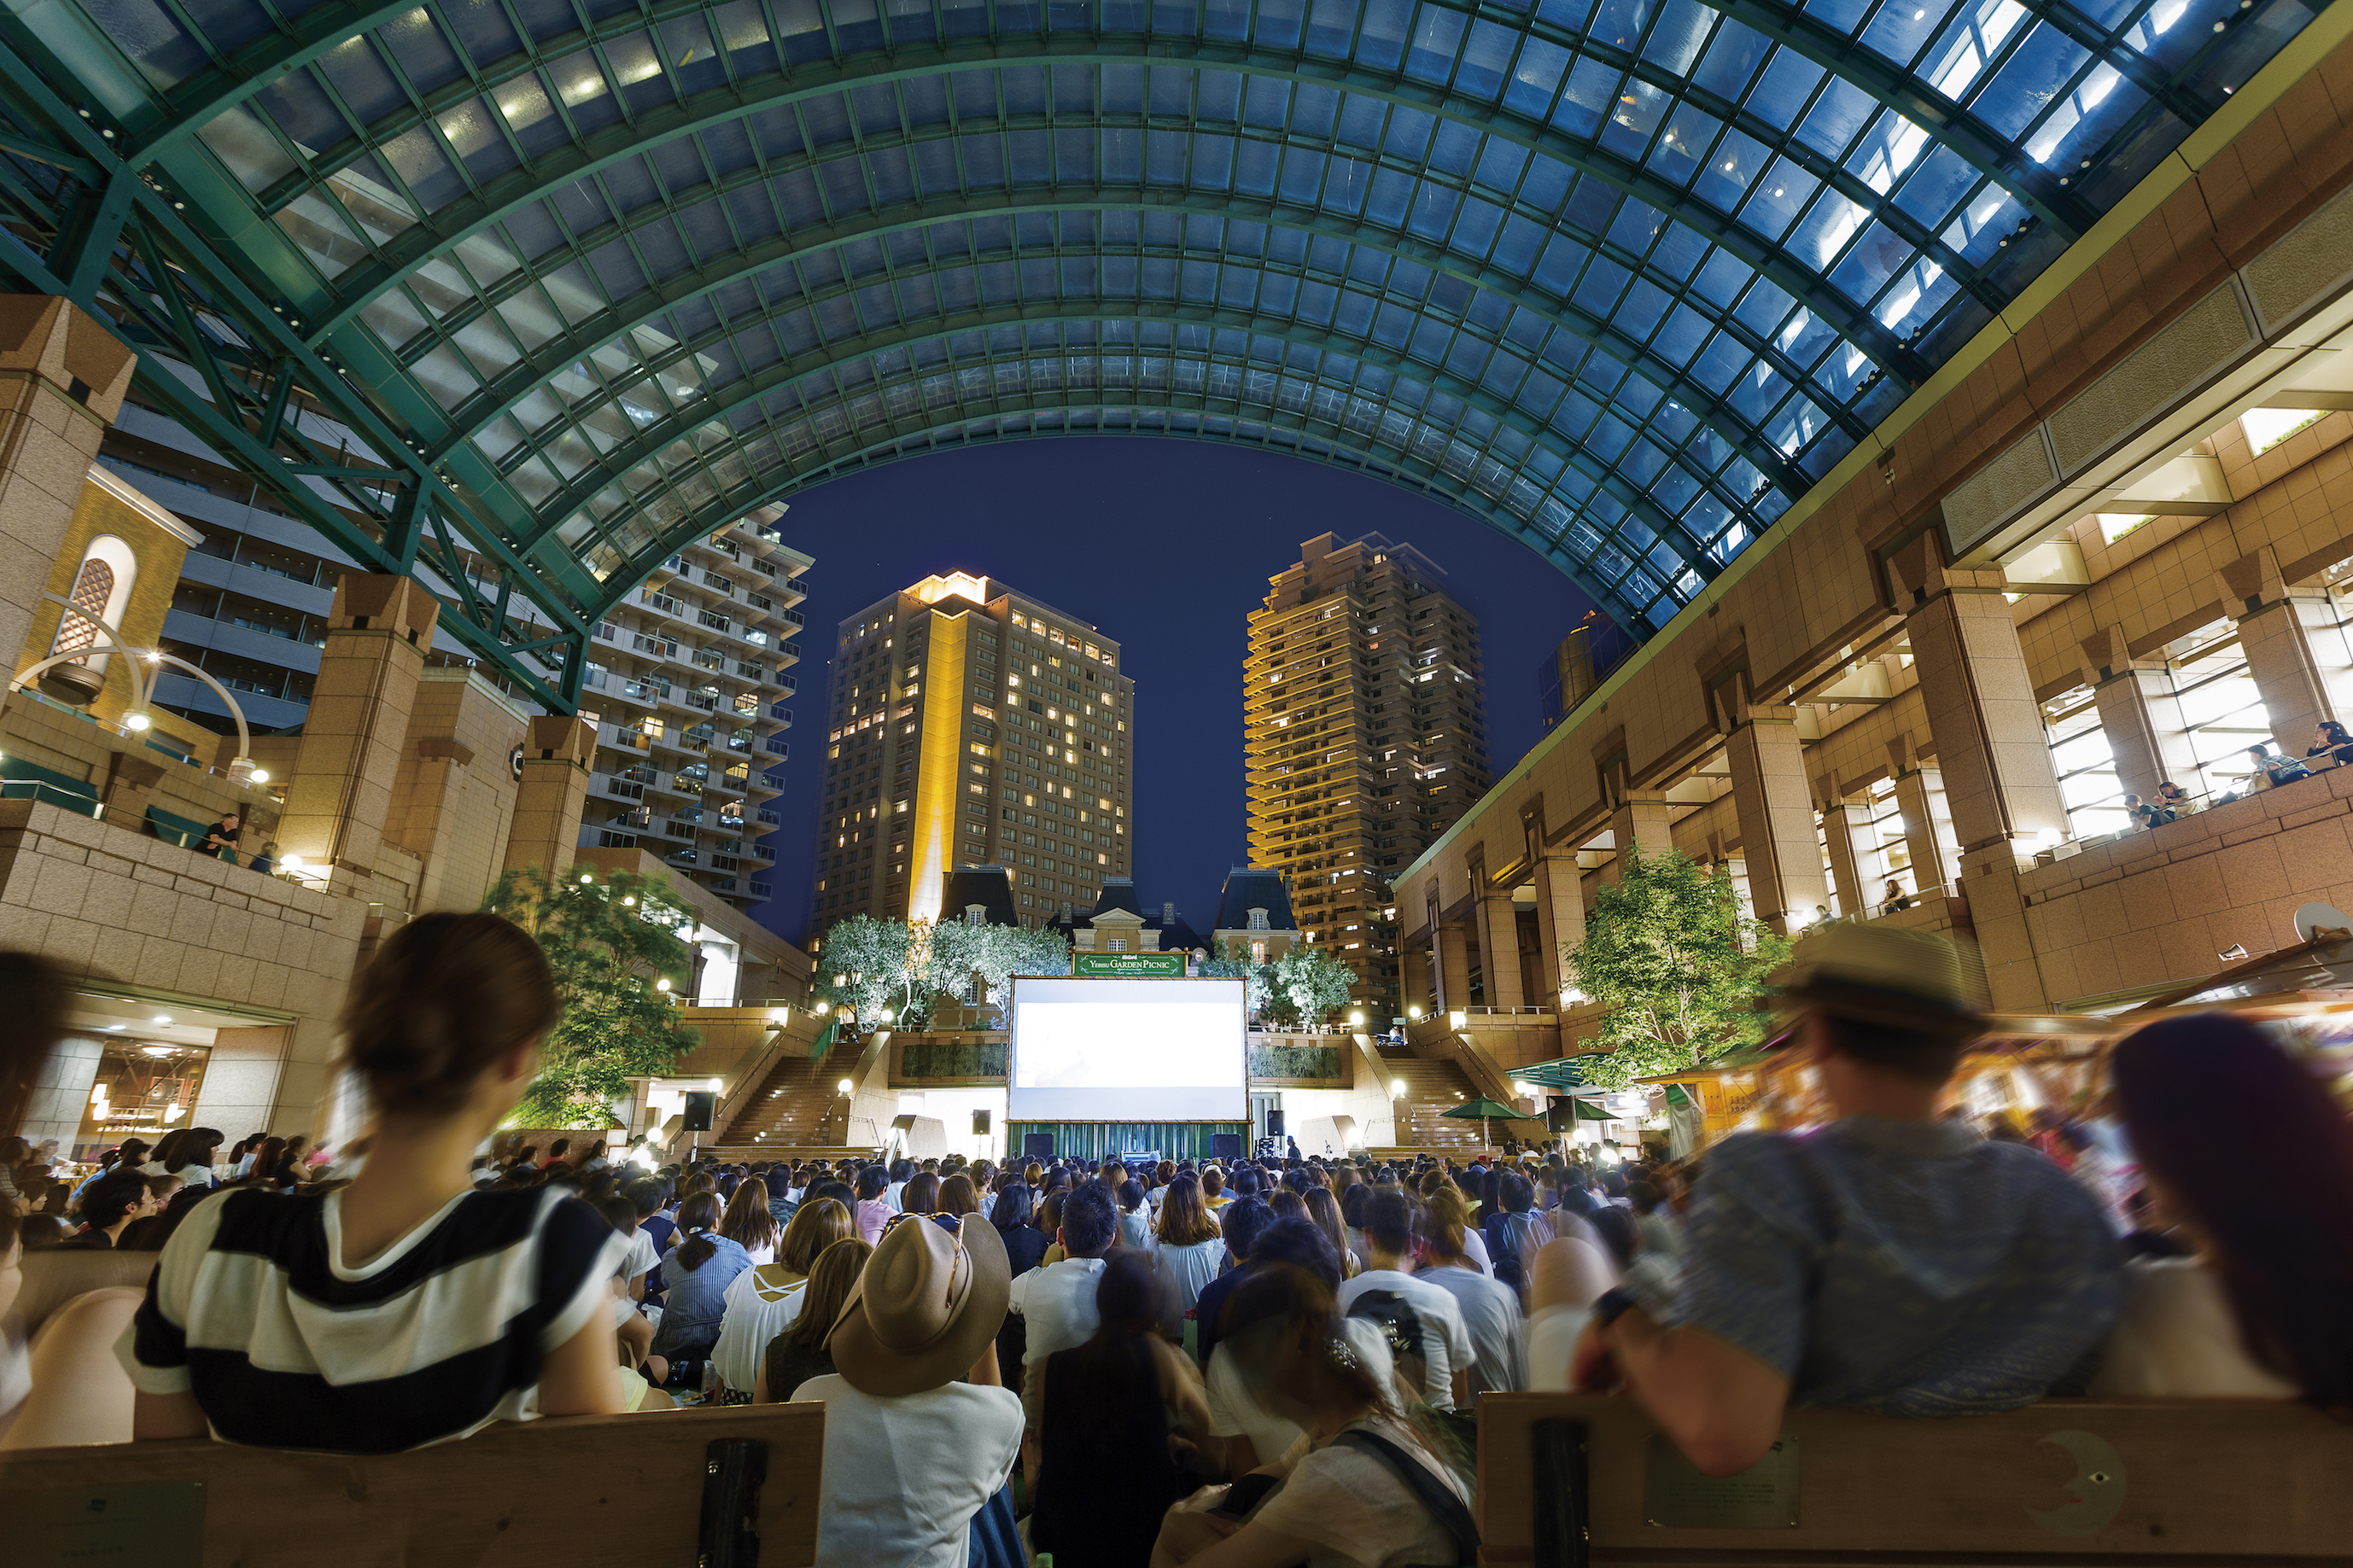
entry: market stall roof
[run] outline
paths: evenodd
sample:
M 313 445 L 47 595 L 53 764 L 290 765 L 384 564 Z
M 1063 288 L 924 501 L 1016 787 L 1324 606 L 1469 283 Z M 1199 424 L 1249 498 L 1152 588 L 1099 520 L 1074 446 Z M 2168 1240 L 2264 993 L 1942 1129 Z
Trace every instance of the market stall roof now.
M 1586 1086 L 1585 1065 L 1593 1059 L 1593 1052 L 1586 1055 L 1567 1057 L 1511 1069 L 1510 1077 L 1518 1081 L 1558 1091 L 1575 1090 Z
M 2152 1021 L 2148 1015 L 2173 1010 L 2227 1007 L 2238 1012 L 2263 1005 L 2306 1010 L 2315 1005 L 2353 1005 L 2353 940 L 2331 935 L 2243 960 L 2202 979 L 2154 996 L 2117 1017 L 2118 1024 L 2129 1018 L 2131 1027 Z

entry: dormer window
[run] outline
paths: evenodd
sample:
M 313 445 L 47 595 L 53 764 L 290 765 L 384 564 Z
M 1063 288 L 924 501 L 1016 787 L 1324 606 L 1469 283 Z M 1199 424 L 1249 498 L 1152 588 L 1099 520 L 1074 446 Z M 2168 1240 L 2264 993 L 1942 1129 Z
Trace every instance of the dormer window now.
M 1107 940 L 1106 946 L 1106 951 L 1113 952 L 1124 952 L 1127 951 L 1127 944 L 1124 939 L 1114 939 Z

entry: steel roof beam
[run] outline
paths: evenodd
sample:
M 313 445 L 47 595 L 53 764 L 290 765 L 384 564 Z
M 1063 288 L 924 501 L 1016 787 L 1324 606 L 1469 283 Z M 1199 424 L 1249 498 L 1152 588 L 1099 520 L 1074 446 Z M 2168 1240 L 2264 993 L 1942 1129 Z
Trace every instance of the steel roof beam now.
M 1092 435 L 1190 438 L 1262 447 L 1338 467 L 1438 499 L 1520 541 L 1550 562 L 1611 612 L 1630 630 L 1641 625 L 1641 609 L 1552 540 L 1440 468 L 1401 453 L 1387 457 L 1361 444 L 1344 427 L 1278 409 L 1235 416 L 1208 405 L 1221 401 L 1202 394 L 1132 392 L 1041 405 L 1034 399 L 989 399 L 1017 411 L 1077 413 L 1142 409 L 1200 412 L 1244 425 L 1287 431 L 1331 445 L 1330 454 L 1238 435 L 1134 427 L 1050 428 L 973 437 L 954 445 Z M 891 435 L 776 480 L 747 497 L 733 496 L 710 504 L 668 530 L 658 542 L 663 558 L 740 516 L 847 471 L 920 452 L 895 450 L 905 444 L 997 416 L 996 409 L 981 409 L 944 420 L 891 423 Z M 608 616 L 638 584 L 607 595 L 596 613 Z
M 1372 365 L 1463 403 L 1535 441 L 1608 491 L 1653 534 L 1670 542 L 1693 570 L 1711 574 L 1703 552 L 1705 545 L 1638 487 L 1553 431 L 1535 414 L 1479 385 L 1417 362 L 1363 337 L 1260 312 L 1176 303 L 1164 309 L 1081 310 L 1045 306 L 986 308 L 961 313 L 955 322 L 882 331 L 781 363 L 731 391 L 730 400 L 663 444 L 755 404 L 776 389 L 871 355 L 1000 326 L 1055 324 L 1062 321 L 1166 323 L 1239 331 L 1350 358 Z M 528 552 L 572 520 L 595 491 L 577 484 L 549 504 L 539 533 L 519 546 Z M 1098 356 L 1172 357 L 1226 363 L 1208 350 L 1095 342 L 1075 351 Z M 1314 381 L 1353 399 L 1370 395 L 1313 372 L 1241 363 L 1234 369 Z M 1018 353 L 986 353 L 986 361 L 1069 357 L 1074 350 L 1024 345 Z M 955 367 L 916 367 L 911 363 L 907 379 L 951 373 Z M 657 489 L 673 489 L 678 476 L 672 474 Z M 740 441 L 748 432 L 731 429 L 730 437 Z M 655 489 L 633 497 L 640 504 Z
M 1306 230 L 1426 266 L 1498 296 L 1620 360 L 1720 434 L 1794 500 L 1805 481 L 1764 436 L 1707 388 L 1607 322 L 1496 269 L 1465 263 L 1433 247 L 1364 225 L 1345 225 L 1258 201 L 1215 201 L 1198 194 L 1181 202 L 1102 195 L 1074 186 L 1060 191 L 1041 193 L 1037 206 L 987 200 L 928 202 L 824 227 L 729 261 L 723 271 L 688 273 L 628 302 L 631 314 L 617 321 L 600 321 L 544 344 L 479 396 L 453 410 L 450 428 L 427 447 L 427 460 L 437 466 L 565 367 L 633 332 L 686 300 L 848 243 L 954 222 L 1046 212 L 1166 211 Z M 747 324 L 740 319 L 680 348 L 648 369 L 685 358 Z M 619 474 L 633 464 L 608 453 L 599 468 Z M 1858 440 L 1863 433 L 1851 415 L 1843 427 Z M 803 308 L 797 298 L 763 315 Z M 871 279 L 845 285 L 845 293 L 874 286 Z M 1800 391 L 1807 384 L 1801 372 L 1789 378 Z M 534 508 L 535 515 L 547 516 L 549 503 Z M 1747 498 L 1725 498 L 1737 506 Z
M 311 342 L 323 342 L 439 253 L 555 191 L 657 145 L 762 111 L 861 86 L 997 64 L 1155 65 L 1228 70 L 1358 93 L 1487 132 L 1509 143 L 1580 169 L 1725 248 L 1793 297 L 1908 387 L 1924 383 L 1931 368 L 1865 310 L 1839 292 L 1823 276 L 1712 209 L 1689 205 L 1687 193 L 1628 160 L 1511 110 L 1459 100 L 1445 89 L 1296 53 L 1143 37 L 1112 49 L 1091 39 L 1086 49 L 983 42 L 896 51 L 889 57 L 798 69 L 750 87 L 716 88 L 552 152 L 535 167 L 486 182 L 482 195 L 456 201 L 381 246 L 378 258 L 354 268 L 306 310 Z

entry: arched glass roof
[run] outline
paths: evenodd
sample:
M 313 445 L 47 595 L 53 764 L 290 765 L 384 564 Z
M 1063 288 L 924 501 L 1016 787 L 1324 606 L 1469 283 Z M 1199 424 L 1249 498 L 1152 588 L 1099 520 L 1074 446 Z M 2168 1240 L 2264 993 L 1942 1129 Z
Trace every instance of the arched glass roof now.
M 433 518 L 493 551 L 529 595 L 591 623 L 685 540 L 850 468 L 964 443 L 1072 433 L 1166 433 L 1287 450 L 1419 488 L 1524 539 L 1641 635 L 1663 622 L 2309 19 L 2319 0 L 1556 0 L 1529 6 L 1470 0 L 476 0 L 293 5 L 258 0 L 72 0 L 58 26 L 12 41 L 276 317 L 258 337 L 215 300 L 247 359 L 322 364 L 391 432 Z M 10 159 L 21 191 L 60 198 L 58 163 Z M 19 201 L 18 234 L 52 260 L 72 225 L 41 237 Z

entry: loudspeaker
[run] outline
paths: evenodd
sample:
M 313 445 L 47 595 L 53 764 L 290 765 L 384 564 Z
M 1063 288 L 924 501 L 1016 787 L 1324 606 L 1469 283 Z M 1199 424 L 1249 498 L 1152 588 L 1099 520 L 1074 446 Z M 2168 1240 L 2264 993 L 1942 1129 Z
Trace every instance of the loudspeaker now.
M 1049 1161 L 1053 1157 L 1053 1136 L 1050 1133 L 1029 1133 L 1023 1137 L 1024 1160 Z
M 1232 1133 L 1212 1134 L 1212 1158 L 1219 1161 L 1236 1162 L 1242 1158 L 1242 1135 Z
M 992 1120 L 991 1112 L 984 1108 L 972 1111 L 972 1133 L 976 1136 L 985 1136 L 990 1134 Z
M 700 1131 L 712 1130 L 716 1096 L 712 1091 L 699 1090 L 686 1092 L 681 1131 Z
M 1266 1113 L 1266 1131 L 1268 1136 L 1278 1138 L 1285 1137 L 1285 1119 L 1283 1110 L 1279 1108 L 1270 1108 Z

